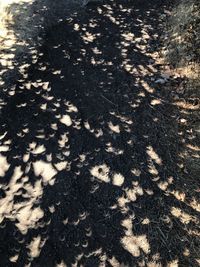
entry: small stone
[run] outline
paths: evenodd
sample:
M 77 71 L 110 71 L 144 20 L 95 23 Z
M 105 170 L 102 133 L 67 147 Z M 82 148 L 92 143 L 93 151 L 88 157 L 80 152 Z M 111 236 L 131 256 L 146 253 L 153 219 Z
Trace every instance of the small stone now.
M 61 119 L 60 118 L 60 122 L 66 125 L 67 126 L 71 126 L 72 125 L 72 121 L 69 115 L 63 115 Z

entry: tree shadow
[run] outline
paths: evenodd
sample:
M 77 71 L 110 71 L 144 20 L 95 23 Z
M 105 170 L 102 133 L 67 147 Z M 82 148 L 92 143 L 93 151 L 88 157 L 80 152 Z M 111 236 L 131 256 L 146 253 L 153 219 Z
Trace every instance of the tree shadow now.
M 45 42 L 41 49 L 38 61 L 29 67 L 28 76 L 17 82 L 16 87 L 2 97 L 1 122 L 0 173 L 1 179 L 0 222 L 1 231 L 0 242 L 0 266 L 8 266 L 60 267 L 68 266 L 198 266 L 198 211 L 192 203 L 187 187 L 187 180 L 182 181 L 182 138 L 179 124 L 183 109 L 172 98 L 170 90 L 182 82 L 178 79 L 160 78 L 164 71 L 157 54 L 162 21 L 159 15 L 167 12 L 167 2 L 151 0 L 141 4 L 141 1 L 110 1 L 105 4 L 89 4 L 85 10 L 50 28 L 46 35 Z M 197 202 L 197 193 L 194 187 L 192 196 Z
M 15 0 L 9 0 L 1 3 L 0 10 L 0 18 L 1 22 L 0 33 L 0 86 L 5 90 L 13 86 L 16 80 L 18 80 L 26 76 L 27 69 L 31 64 L 36 62 L 38 57 L 38 49 L 43 43 L 44 34 L 46 29 L 59 22 L 65 20 L 68 15 L 71 14 L 76 13 L 81 7 L 82 0 L 61 0 L 57 2 L 50 0 L 35 1 L 23 0 L 13 1 Z

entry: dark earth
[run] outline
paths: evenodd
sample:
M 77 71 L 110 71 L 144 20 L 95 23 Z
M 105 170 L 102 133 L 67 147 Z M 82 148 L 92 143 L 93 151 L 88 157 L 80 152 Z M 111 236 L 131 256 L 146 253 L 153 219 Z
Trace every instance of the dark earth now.
M 159 51 L 162 45 L 163 24 L 171 10 L 171 2 L 162 0 L 120 0 L 101 3 L 89 3 L 84 9 L 49 29 L 46 33 L 45 42 L 40 49 L 39 59 L 29 67 L 27 77 L 21 77 L 16 83 L 15 91 L 11 93 L 1 93 L 4 104 L 1 110 L 0 205 L 0 267 L 49 267 L 82 266 L 86 267 L 155 266 L 198 266 L 198 224 L 199 212 L 189 204 L 192 199 L 188 189 L 196 189 L 191 178 L 183 181 L 181 152 L 183 146 L 180 132 L 186 132 L 188 126 L 177 122 L 188 118 L 190 110 L 184 113 L 180 106 L 174 104 L 174 90 L 183 82 L 180 78 L 163 75 L 165 67 L 159 59 Z M 193 190 L 193 197 L 199 194 Z

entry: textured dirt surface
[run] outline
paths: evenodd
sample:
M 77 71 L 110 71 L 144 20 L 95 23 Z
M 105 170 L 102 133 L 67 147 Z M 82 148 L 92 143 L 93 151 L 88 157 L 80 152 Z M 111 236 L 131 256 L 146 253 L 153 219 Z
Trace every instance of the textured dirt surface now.
M 110 266 L 116 267 L 123 266 L 199 266 L 199 183 L 184 165 L 186 147 L 198 161 L 197 134 L 191 128 L 195 122 L 190 120 L 190 113 L 198 109 L 198 103 L 191 100 L 187 102 L 181 98 L 183 80 L 177 77 L 170 76 L 167 66 L 163 66 L 158 52 L 161 45 L 162 22 L 165 21 L 170 9 L 170 1 L 107 1 L 103 4 L 89 4 L 85 10 L 56 25 L 47 32 L 45 44 L 41 47 L 39 60 L 30 66 L 28 74 L 17 81 L 15 86 L 1 92 L 0 198 L 0 267 L 15 266 L 19 267 Z M 175 88 L 180 88 L 179 93 L 174 93 Z

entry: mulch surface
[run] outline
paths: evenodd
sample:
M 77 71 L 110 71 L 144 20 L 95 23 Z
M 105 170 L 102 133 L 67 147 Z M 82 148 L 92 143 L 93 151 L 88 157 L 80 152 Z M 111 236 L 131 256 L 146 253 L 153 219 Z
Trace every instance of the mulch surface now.
M 1 152 L 6 159 L 9 167 L 0 179 L 1 187 L 1 201 L 8 199 L 13 206 L 10 215 L 3 211 L 3 220 L 0 226 L 0 267 L 20 266 L 45 267 L 68 266 L 168 266 L 197 266 L 198 250 L 198 211 L 188 204 L 198 196 L 197 183 L 191 179 L 190 173 L 183 166 L 183 146 L 189 142 L 194 146 L 197 137 L 192 138 L 188 131 L 191 109 L 187 110 L 174 104 L 179 96 L 174 94 L 175 88 L 183 82 L 180 78 L 170 77 L 163 83 L 155 82 L 161 77 L 163 70 L 162 63 L 158 64 L 153 56 L 161 47 L 162 22 L 166 20 L 167 11 L 171 8 L 169 1 L 107 1 L 103 4 L 90 4 L 82 11 L 61 22 L 48 30 L 38 61 L 29 67 L 28 76 L 16 82 L 15 94 L 4 93 L 3 98 L 4 104 L 1 110 L 1 142 L 10 148 Z M 23 215 L 17 216 L 25 206 L 29 206 L 33 214 L 36 207 L 43 211 L 43 216 L 33 220 L 27 226 L 27 232 L 20 231 L 19 227 L 23 222 Z M 21 169 L 21 175 L 15 180 L 16 186 L 25 177 L 23 185 L 9 195 L 13 176 L 18 165 Z M 41 182 L 41 192 L 37 193 L 36 186 L 37 181 Z M 34 248 L 30 246 L 37 237 L 39 241 Z M 47 165 L 53 169 L 55 173 L 52 177 Z M 42 148 L 42 152 L 37 152 L 34 146 Z M 30 194 L 28 186 L 34 189 Z M 129 226 L 125 226 L 125 221 L 129 222 Z M 66 143 L 61 144 L 64 137 Z M 39 194 L 36 199 L 33 194 Z M 40 253 L 33 254 L 38 249 Z

